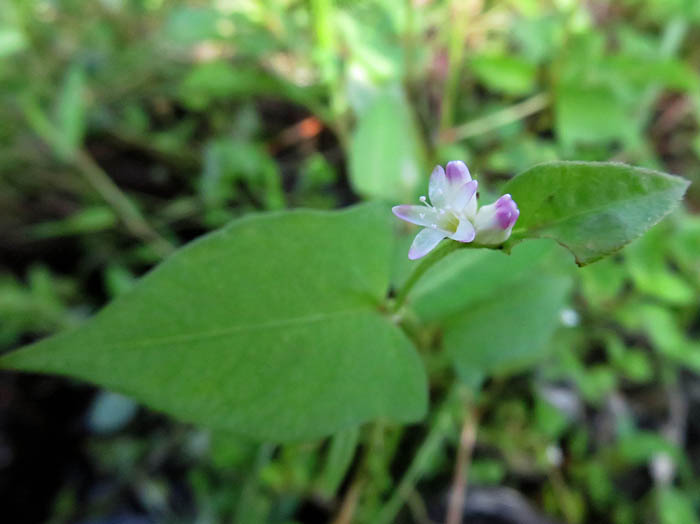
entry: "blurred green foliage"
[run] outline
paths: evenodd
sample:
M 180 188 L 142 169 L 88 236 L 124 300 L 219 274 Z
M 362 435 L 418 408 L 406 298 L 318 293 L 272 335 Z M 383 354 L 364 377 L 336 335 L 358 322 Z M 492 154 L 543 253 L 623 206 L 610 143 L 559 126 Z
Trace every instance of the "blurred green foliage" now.
M 678 173 L 697 183 L 700 154 L 700 4 L 693 0 L 553 1 L 249 0 L 186 1 L 182 0 L 5 0 L 0 7 L 0 343 L 5 349 L 75 325 L 177 246 L 244 213 L 288 207 L 335 208 L 362 198 L 408 199 L 424 191 L 432 165 L 457 158 L 465 159 L 487 195 L 512 175 L 536 163 L 555 159 L 616 160 Z M 201 431 L 166 420 L 100 393 L 86 416 L 85 452 L 102 487 L 84 490 L 74 476 L 66 476 L 50 499 L 50 522 L 78 522 L 131 510 L 159 522 L 326 522 L 351 503 L 356 522 L 427 522 L 449 489 L 467 396 L 480 418 L 468 486 L 508 486 L 520 491 L 541 511 L 563 522 L 693 524 L 700 508 L 700 429 L 698 425 L 700 262 L 700 193 L 693 183 L 686 206 L 619 254 L 574 272 L 562 268 L 563 252 L 551 244 L 516 247 L 510 260 L 498 253 L 466 253 L 435 271 L 413 297 L 418 319 L 428 323 L 439 313 L 457 313 L 456 300 L 470 298 L 472 311 L 444 333 L 454 359 L 481 363 L 496 375 L 475 393 L 466 385 L 454 389 L 445 355 L 423 354 L 431 374 L 445 379 L 434 385 L 432 413 L 420 427 L 377 426 L 370 431 L 347 431 L 325 441 L 280 446 L 254 445 L 234 435 Z M 526 351 L 531 359 L 497 361 L 463 343 L 459 330 L 477 317 L 491 293 L 501 296 L 542 295 L 542 308 L 507 311 L 554 334 Z M 405 245 L 397 249 L 396 282 L 406 277 Z M 455 276 L 467 270 L 480 278 L 472 290 Z M 481 384 L 481 377 L 464 372 L 466 384 Z M 361 494 L 353 491 L 357 477 L 364 479 Z

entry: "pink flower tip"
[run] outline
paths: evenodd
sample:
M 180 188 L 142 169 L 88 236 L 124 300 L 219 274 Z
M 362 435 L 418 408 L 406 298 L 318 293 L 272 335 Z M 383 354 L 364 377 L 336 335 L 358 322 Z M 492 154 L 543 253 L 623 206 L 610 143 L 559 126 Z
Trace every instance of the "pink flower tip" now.
M 469 170 L 465 163 L 461 161 L 451 161 L 447 163 L 445 170 L 446 176 L 450 184 L 460 185 L 470 181 L 471 177 Z
M 520 213 L 516 203 L 512 198 L 510 194 L 504 194 L 495 202 L 496 212 L 496 219 L 500 227 L 505 230 L 512 228 L 518 218 Z

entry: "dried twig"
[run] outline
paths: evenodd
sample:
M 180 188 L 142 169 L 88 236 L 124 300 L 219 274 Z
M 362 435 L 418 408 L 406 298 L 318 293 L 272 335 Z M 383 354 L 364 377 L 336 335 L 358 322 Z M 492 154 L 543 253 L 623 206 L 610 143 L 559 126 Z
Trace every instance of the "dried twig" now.
M 477 427 L 477 419 L 474 412 L 469 412 L 466 416 L 461 430 L 456 462 L 449 498 L 446 524 L 461 524 L 466 493 L 468 472 L 474 447 L 476 441 Z

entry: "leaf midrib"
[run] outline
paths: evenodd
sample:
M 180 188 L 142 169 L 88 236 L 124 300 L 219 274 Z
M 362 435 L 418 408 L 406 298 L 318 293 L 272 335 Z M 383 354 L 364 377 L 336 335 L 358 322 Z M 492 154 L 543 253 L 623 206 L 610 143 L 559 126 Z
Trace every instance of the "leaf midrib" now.
M 166 344 L 198 341 L 228 335 L 239 332 L 252 331 L 262 329 L 274 329 L 298 325 L 311 324 L 325 321 L 335 317 L 349 316 L 361 313 L 371 313 L 372 309 L 364 307 L 337 311 L 329 313 L 320 313 L 301 317 L 233 326 L 214 330 L 192 333 L 151 338 L 129 343 L 130 342 L 121 343 L 108 346 L 104 346 L 104 350 L 121 349 L 147 348 Z

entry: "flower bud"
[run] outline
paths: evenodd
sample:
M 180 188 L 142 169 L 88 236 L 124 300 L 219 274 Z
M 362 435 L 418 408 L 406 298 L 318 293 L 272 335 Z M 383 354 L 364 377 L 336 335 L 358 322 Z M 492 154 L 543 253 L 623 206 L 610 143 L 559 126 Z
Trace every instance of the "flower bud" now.
M 475 243 L 485 245 L 497 245 L 502 243 L 509 238 L 513 227 L 519 216 L 519 209 L 509 193 L 502 196 L 493 204 L 481 207 L 478 211 L 474 223 L 476 231 Z

